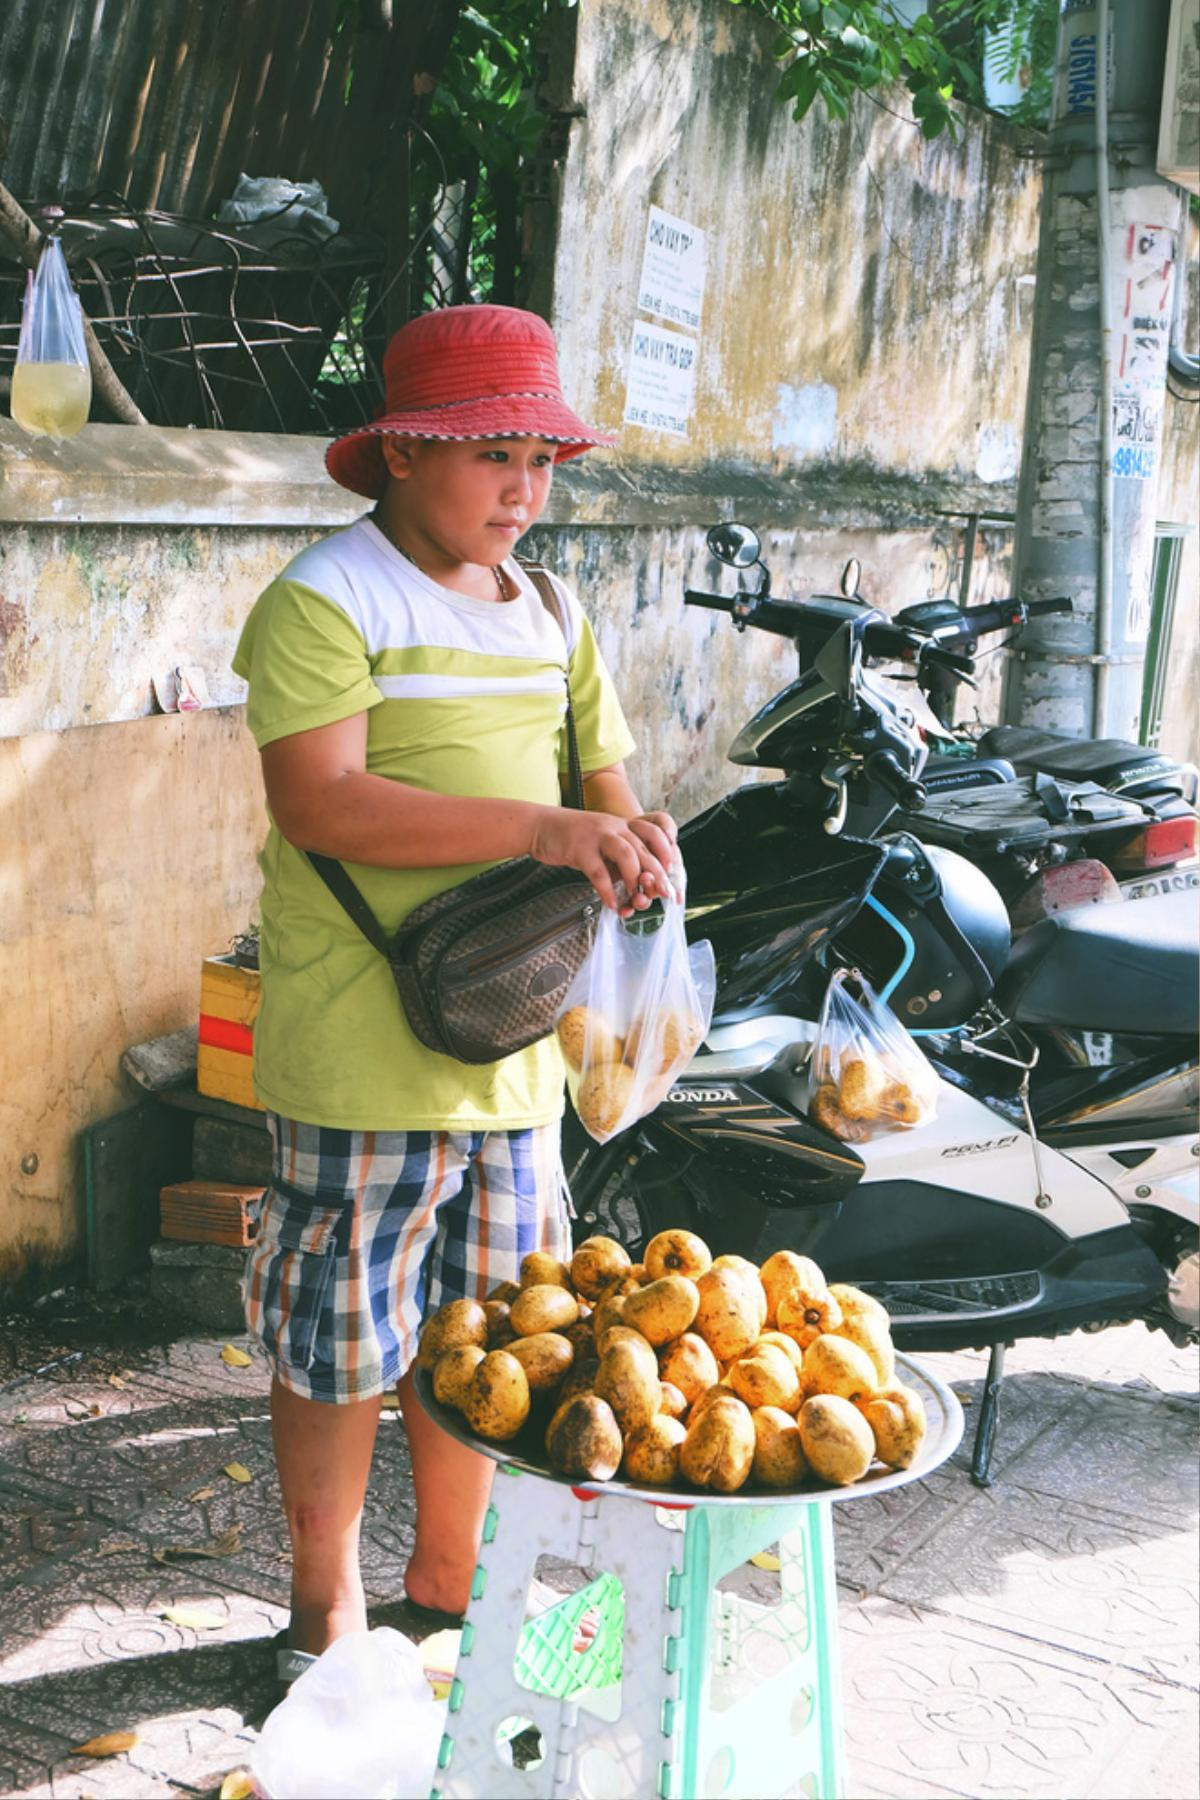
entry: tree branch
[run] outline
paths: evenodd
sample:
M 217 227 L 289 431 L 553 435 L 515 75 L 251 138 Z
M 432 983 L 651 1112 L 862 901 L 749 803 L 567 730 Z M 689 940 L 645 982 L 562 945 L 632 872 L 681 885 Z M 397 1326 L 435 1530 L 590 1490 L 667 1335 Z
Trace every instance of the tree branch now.
M 95 391 L 111 414 L 122 423 L 144 425 L 149 423 L 120 380 L 98 339 L 89 320 L 84 314 L 84 334 Z M 19 260 L 28 268 L 35 268 L 45 240 L 44 236 L 5 186 L 0 182 L 0 235 L 11 243 Z

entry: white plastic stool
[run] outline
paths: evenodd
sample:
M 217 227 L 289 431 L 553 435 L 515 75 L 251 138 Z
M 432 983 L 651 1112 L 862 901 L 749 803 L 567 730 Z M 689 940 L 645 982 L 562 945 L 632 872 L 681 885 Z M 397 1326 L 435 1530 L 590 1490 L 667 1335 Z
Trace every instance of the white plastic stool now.
M 694 1800 L 707 1795 L 755 1800 L 794 1795 L 834 1800 L 843 1790 L 831 1512 L 826 1500 L 731 1507 L 697 1504 L 669 1509 L 619 1494 L 593 1494 L 502 1465 L 497 1474 L 450 1704 L 434 1795 L 442 1800 L 569 1796 L 584 1800 Z M 526 1600 L 538 1560 L 548 1554 L 596 1577 L 585 1591 L 526 1624 Z M 719 1588 L 722 1577 L 776 1543 L 780 1561 L 778 1603 L 760 1605 Z M 587 1648 L 570 1647 L 580 1613 L 590 1609 L 599 1626 Z M 538 1746 L 528 1767 L 515 1766 L 511 1738 L 531 1725 L 524 1743 Z

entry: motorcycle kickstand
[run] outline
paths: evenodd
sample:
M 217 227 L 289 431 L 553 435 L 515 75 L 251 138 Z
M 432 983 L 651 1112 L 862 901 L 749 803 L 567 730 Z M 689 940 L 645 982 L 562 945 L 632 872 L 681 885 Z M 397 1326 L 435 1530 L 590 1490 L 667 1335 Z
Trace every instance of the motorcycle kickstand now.
M 1001 1342 L 991 1347 L 988 1369 L 984 1381 L 971 1465 L 971 1480 L 978 1487 L 985 1488 L 991 1486 L 990 1467 L 998 1419 L 999 1399 L 1003 1376 L 1006 1345 Z

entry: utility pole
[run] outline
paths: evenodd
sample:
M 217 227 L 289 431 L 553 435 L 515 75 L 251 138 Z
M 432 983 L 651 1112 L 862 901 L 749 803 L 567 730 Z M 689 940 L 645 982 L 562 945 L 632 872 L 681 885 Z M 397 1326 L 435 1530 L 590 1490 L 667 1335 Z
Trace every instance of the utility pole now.
M 1184 195 L 1155 172 L 1170 0 L 1063 0 L 1042 214 L 1025 437 L 1017 507 L 1015 591 L 1026 598 L 1070 594 L 1076 612 L 1033 623 L 1009 665 L 1005 710 L 1007 720 L 1073 735 L 1137 738 L 1144 658 L 1150 618 L 1157 494 L 1174 278 L 1182 241 Z

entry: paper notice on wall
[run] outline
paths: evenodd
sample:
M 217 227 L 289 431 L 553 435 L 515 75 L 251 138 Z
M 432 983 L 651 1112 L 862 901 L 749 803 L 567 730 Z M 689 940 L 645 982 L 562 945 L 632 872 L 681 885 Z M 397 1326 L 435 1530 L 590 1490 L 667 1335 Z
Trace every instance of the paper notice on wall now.
M 651 205 L 639 284 L 637 308 L 696 331 L 700 326 L 705 280 L 705 234 L 704 230 Z
M 652 430 L 686 437 L 694 402 L 697 341 L 679 332 L 637 321 L 632 328 L 624 422 Z

